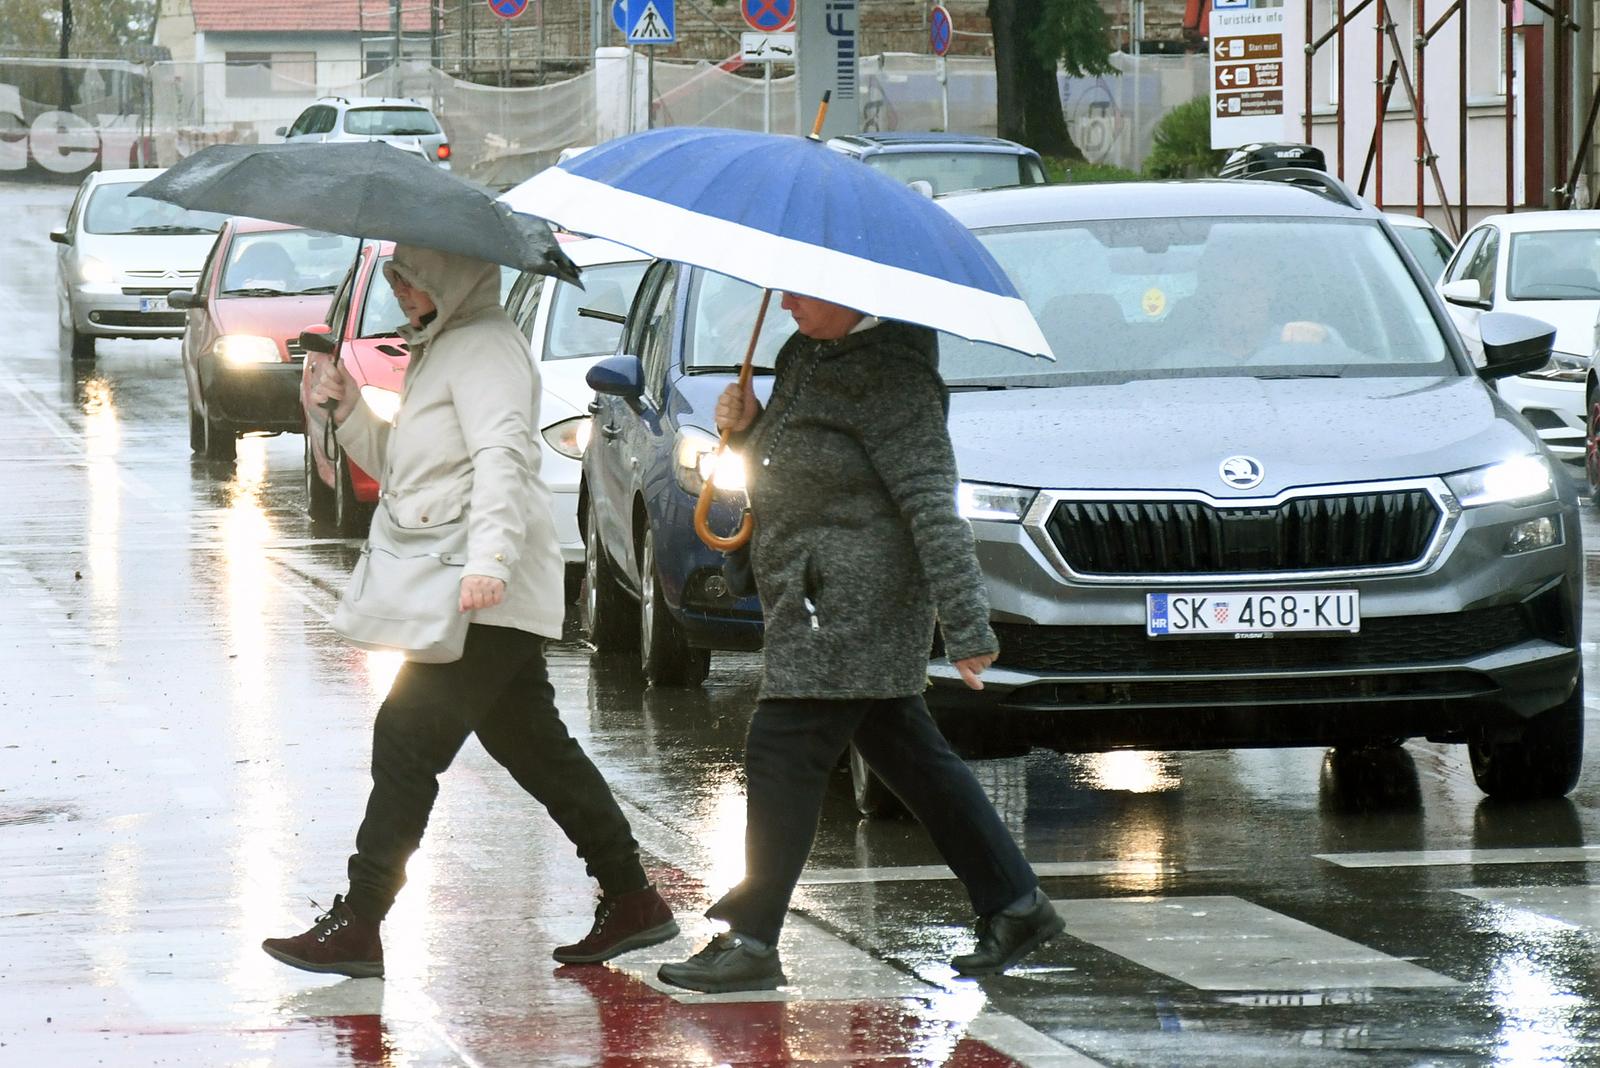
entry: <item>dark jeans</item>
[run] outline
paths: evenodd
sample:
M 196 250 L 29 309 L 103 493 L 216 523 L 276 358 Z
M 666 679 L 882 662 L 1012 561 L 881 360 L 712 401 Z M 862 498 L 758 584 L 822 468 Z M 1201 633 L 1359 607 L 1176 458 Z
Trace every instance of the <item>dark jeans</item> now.
M 747 811 L 745 879 L 707 910 L 708 917 L 727 922 L 734 931 L 776 944 L 793 892 L 812 846 L 828 780 L 851 740 L 877 775 L 902 799 L 932 837 L 936 849 L 965 886 L 977 915 L 991 915 L 1037 888 L 1037 878 L 968 767 L 940 734 L 920 696 L 881 700 L 762 700 L 751 721 L 746 747 Z
M 486 750 L 530 794 L 540 801 L 574 845 L 605 894 L 622 894 L 648 885 L 629 826 L 604 779 L 560 719 L 547 673 L 542 637 L 514 629 L 473 624 L 469 629 L 462 659 L 448 664 L 404 663 L 380 709 L 375 723 L 372 764 L 373 787 L 348 867 L 350 908 L 364 917 L 381 922 L 404 882 L 404 864 L 419 845 L 438 791 L 437 777 L 446 770 L 469 735 L 475 733 Z

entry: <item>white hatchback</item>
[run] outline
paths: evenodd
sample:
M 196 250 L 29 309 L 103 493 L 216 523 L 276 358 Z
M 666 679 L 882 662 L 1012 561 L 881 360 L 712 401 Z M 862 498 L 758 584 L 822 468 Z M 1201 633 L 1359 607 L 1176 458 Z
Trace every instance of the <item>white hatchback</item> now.
M 1553 357 L 1543 369 L 1499 380 L 1499 394 L 1526 418 L 1555 457 L 1574 464 L 1585 459 L 1588 428 L 1585 381 L 1592 378 L 1591 365 L 1597 338 L 1596 324 L 1600 309 L 1600 211 L 1551 211 L 1489 216 L 1465 236 L 1442 276 L 1438 288 L 1467 345 L 1481 365 L 1480 316 L 1489 311 L 1515 312 L 1546 321 L 1556 328 Z

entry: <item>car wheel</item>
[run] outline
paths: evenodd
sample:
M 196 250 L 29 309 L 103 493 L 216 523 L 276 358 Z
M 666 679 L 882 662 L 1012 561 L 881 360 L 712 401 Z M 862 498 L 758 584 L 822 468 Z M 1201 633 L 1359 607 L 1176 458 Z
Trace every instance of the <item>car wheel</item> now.
M 203 454 L 205 449 L 206 433 L 204 419 L 191 405 L 188 410 L 189 418 L 189 442 L 192 453 Z
M 336 465 L 337 473 L 336 484 L 333 491 L 332 518 L 336 532 L 340 537 L 352 538 L 365 537 L 370 526 L 372 510 L 356 497 L 348 460 L 341 456 Z
M 858 813 L 865 818 L 907 818 L 911 815 L 903 803 L 872 770 L 852 743 L 848 748 L 847 757 L 854 803 Z
M 1510 740 L 1473 739 L 1468 742 L 1469 758 L 1476 783 L 1489 797 L 1509 799 L 1555 798 L 1566 795 L 1577 783 L 1581 769 L 1583 741 L 1584 684 L 1581 672 L 1572 695 L 1560 704 L 1533 717 L 1525 725 L 1520 736 Z
M 95 359 L 95 340 L 93 336 L 79 333 L 69 320 L 60 329 L 60 348 L 74 363 L 91 362 Z
M 204 430 L 204 454 L 208 460 L 231 461 L 236 457 L 237 436 L 232 427 L 224 421 L 213 419 L 208 411 L 202 418 Z
M 586 639 L 602 653 L 632 652 L 639 633 L 635 605 L 616 581 L 601 541 L 594 509 L 592 505 L 586 511 L 584 523 L 584 569 L 578 601 L 580 625 Z
M 640 588 L 641 592 L 639 636 L 642 672 L 650 682 L 663 686 L 698 686 L 708 676 L 710 651 L 689 646 L 680 626 L 671 613 L 660 590 L 659 573 L 655 565 L 653 535 L 647 524 L 643 536 L 640 557 Z
M 304 437 L 304 475 L 308 515 L 314 522 L 325 523 L 333 517 L 335 490 L 324 483 L 315 462 L 315 456 L 309 433 Z
M 1592 503 L 1600 508 L 1600 391 L 1590 391 L 1586 398 L 1587 417 L 1586 422 L 1586 451 L 1585 464 L 1589 494 Z

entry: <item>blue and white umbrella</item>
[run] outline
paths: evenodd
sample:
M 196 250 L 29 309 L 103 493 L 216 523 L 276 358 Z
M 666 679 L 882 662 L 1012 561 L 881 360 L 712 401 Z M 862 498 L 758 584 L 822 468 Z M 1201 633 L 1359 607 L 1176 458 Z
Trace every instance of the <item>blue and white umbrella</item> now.
M 905 185 L 812 139 L 714 128 L 676 126 L 621 137 L 535 175 L 501 196 L 513 210 L 542 218 L 575 233 L 606 238 L 653 256 L 698 266 L 764 287 L 822 299 L 877 316 L 924 325 L 975 341 L 989 342 L 1026 353 L 1053 358 L 1048 342 L 1005 272 L 969 231 L 938 204 Z

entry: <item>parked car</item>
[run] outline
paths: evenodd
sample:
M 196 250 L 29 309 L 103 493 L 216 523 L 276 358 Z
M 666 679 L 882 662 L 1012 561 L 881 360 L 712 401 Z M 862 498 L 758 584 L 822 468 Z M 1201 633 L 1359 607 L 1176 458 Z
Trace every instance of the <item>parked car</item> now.
M 341 537 L 363 536 L 379 494 L 378 479 L 351 461 L 339 447 L 326 412 L 310 400 L 310 390 L 323 362 L 337 357 L 358 382 L 361 394 L 375 413 L 391 420 L 398 408 L 410 351 L 397 331 L 407 321 L 381 271 L 395 251 L 392 242 L 365 241 L 338 287 L 324 323 L 307 319 L 306 353 L 297 397 L 305 429 L 304 470 L 308 514 L 316 524 L 329 524 Z M 326 333 L 325 343 L 310 335 Z
M 1517 312 L 1549 321 L 1557 330 L 1552 359 L 1543 367 L 1499 381 L 1499 394 L 1528 420 L 1557 459 L 1575 464 L 1584 460 L 1588 434 L 1585 398 L 1600 312 L 1600 211 L 1548 211 L 1489 216 L 1464 237 L 1438 285 L 1452 317 L 1476 357 L 1481 351 L 1479 318 L 1489 312 Z
M 1388 212 L 1386 215 L 1400 240 L 1416 259 L 1430 280 L 1436 282 L 1441 279 L 1455 247 L 1439 229 L 1426 219 L 1414 215 Z
M 1005 139 L 967 134 L 943 133 L 866 133 L 830 138 L 827 147 L 857 159 L 904 182 L 925 182 L 931 195 L 963 190 L 1044 184 L 1047 180 L 1041 159 L 1034 150 Z
M 291 126 L 278 128 L 276 132 L 286 143 L 307 142 L 316 143 L 382 140 L 401 148 L 414 150 L 446 169 L 450 168 L 451 151 L 446 134 L 430 110 L 418 101 L 410 98 L 329 96 L 321 98 L 303 111 Z
M 1293 180 L 1054 186 L 952 196 L 943 201 L 1010 273 L 1061 359 L 1055 364 L 945 336 L 940 367 L 951 392 L 950 426 L 961 476 L 958 505 L 973 526 L 1001 652 L 975 693 L 935 648 L 928 699 L 942 728 L 968 752 L 1042 745 L 1068 751 L 1306 745 L 1358 747 L 1418 737 L 1466 744 L 1477 784 L 1493 796 L 1560 795 L 1574 786 L 1581 768 L 1584 698 L 1580 655 L 1582 556 L 1575 495 L 1536 435 L 1486 383 L 1545 365 L 1554 330 L 1524 316 L 1485 313 L 1479 323 L 1486 366 L 1477 371 L 1442 302 L 1387 220 L 1334 178 L 1304 171 Z M 724 322 L 703 273 L 656 263 L 640 288 L 619 355 L 591 371 L 616 443 L 585 456 L 607 573 L 621 604 L 653 592 L 688 644 L 706 644 L 702 614 L 715 556 L 694 547 L 687 514 L 698 465 L 673 462 L 682 442 L 703 434 L 733 361 L 715 334 Z M 753 290 L 728 282 L 718 288 L 747 324 Z M 736 501 L 721 508 L 718 530 L 738 518 Z
M 141 185 L 163 172 L 159 168 L 93 171 L 80 185 L 64 226 L 49 233 L 58 246 L 56 287 L 61 348 L 74 361 L 93 360 L 96 338 L 133 337 L 177 338 L 184 334 L 185 314 L 168 306 L 168 293 L 176 287 L 194 282 L 225 218 L 214 213 L 189 211 L 161 201 L 129 195 Z
M 584 544 L 579 525 L 582 456 L 591 439 L 593 394 L 584 377 L 596 361 L 617 351 L 625 315 L 649 260 L 638 252 L 609 242 L 591 239 L 563 242 L 563 250 L 582 270 L 582 288 L 541 273 L 522 272 L 506 300 L 507 310 L 528 338 L 541 381 L 540 421 L 541 475 L 551 492 L 556 530 L 567 567 L 569 597 L 578 591 L 584 563 Z

